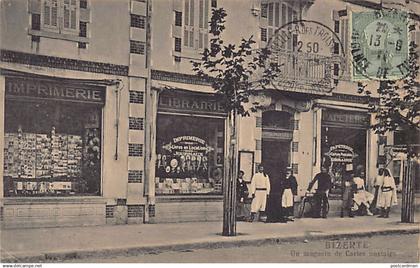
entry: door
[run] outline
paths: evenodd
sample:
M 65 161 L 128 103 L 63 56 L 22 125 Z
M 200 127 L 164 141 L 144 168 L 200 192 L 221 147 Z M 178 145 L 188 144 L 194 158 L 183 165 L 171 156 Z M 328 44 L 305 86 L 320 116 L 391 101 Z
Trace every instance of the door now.
M 276 178 L 280 178 L 284 176 L 285 169 L 289 165 L 290 153 L 290 141 L 274 140 L 263 140 L 262 145 L 262 162 L 264 166 L 266 172 L 272 179 Z

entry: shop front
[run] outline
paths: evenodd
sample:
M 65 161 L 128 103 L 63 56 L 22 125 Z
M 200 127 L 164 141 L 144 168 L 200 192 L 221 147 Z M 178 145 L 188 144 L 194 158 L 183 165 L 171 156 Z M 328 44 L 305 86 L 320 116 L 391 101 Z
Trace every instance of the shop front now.
M 267 173 L 272 179 L 279 178 L 283 178 L 285 175 L 286 167 L 291 166 L 291 145 L 293 137 L 293 115 L 294 114 L 282 111 L 266 111 L 262 113 L 262 163 Z
M 162 91 L 159 98 L 156 131 L 155 191 L 156 197 L 156 222 L 197 221 L 215 220 L 221 217 L 222 195 L 222 185 L 225 172 L 225 134 L 226 114 L 220 101 L 213 94 L 193 93 L 181 90 Z
M 343 189 L 343 180 L 346 175 L 346 171 L 364 171 L 367 175 L 367 133 L 369 126 L 370 115 L 366 112 L 352 111 L 348 111 L 336 109 L 326 109 L 322 112 L 321 135 L 321 146 L 322 164 L 328 168 L 333 181 L 333 186 L 331 190 L 331 196 L 341 197 Z
M 3 191 L 5 210 L 5 222 L 9 221 L 17 227 L 34 226 L 46 224 L 51 221 L 72 225 L 82 215 L 93 224 L 104 224 L 103 212 L 106 203 L 102 200 L 88 199 L 101 196 L 102 178 L 102 112 L 105 102 L 105 86 L 83 84 L 53 79 L 34 77 L 9 77 L 5 76 L 4 137 Z M 65 222 L 66 215 L 70 220 Z M 77 203 L 84 203 L 80 207 Z

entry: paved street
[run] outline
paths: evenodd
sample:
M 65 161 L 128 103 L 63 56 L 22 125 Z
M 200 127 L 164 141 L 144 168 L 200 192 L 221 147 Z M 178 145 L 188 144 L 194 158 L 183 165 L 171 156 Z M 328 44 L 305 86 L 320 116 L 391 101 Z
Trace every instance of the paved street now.
M 419 262 L 419 250 L 418 246 L 419 234 L 410 234 L 406 235 L 387 235 L 370 237 L 348 238 L 341 238 L 338 240 L 326 240 L 290 243 L 272 244 L 260 246 L 253 246 L 210 249 L 188 249 L 172 252 L 156 252 L 131 256 L 119 256 L 111 258 L 96 258 L 77 260 L 69 260 L 69 262 L 99 262 L 122 263 L 163 263 L 174 262 L 178 263 L 201 262 L 207 263 L 222 262 L 283 262 L 287 263 L 310 262 L 352 262 L 361 263 L 365 262 L 386 263 L 392 263 Z
M 238 237 L 224 237 L 220 235 L 221 227 L 221 222 L 206 222 L 170 224 L 118 225 L 83 227 L 55 228 L 10 229 L 2 230 L 1 235 L 1 260 L 7 262 L 32 262 L 59 261 L 77 258 L 81 261 L 89 258 L 100 259 L 104 256 L 125 256 L 130 255 L 156 253 L 156 251 L 172 253 L 192 249 L 201 249 L 205 250 L 232 247 L 248 247 L 256 245 L 264 245 L 277 244 L 271 251 L 269 246 L 265 252 L 272 252 L 270 261 L 278 261 L 275 256 L 281 258 L 292 257 L 284 247 L 286 242 L 297 243 L 306 239 L 310 241 L 326 239 L 336 239 L 346 237 L 358 238 L 362 237 L 395 234 L 419 234 L 418 220 L 415 224 L 408 224 L 400 223 L 398 215 L 394 214 L 388 219 L 382 219 L 374 217 L 338 218 L 334 217 L 326 219 L 298 219 L 293 223 L 277 223 L 271 224 L 238 222 Z M 405 248 L 418 248 L 415 240 L 407 240 Z M 208 259 L 212 261 L 217 260 L 229 261 L 222 256 Z M 383 248 L 380 243 L 376 246 L 371 243 L 369 250 L 374 247 Z M 231 252 L 231 261 L 235 261 L 235 252 Z M 186 257 L 182 261 L 197 261 Z M 251 261 L 264 261 L 253 259 L 254 255 L 250 255 Z M 321 243 L 322 247 L 314 247 L 322 250 L 325 244 Z M 205 258 L 199 261 L 206 262 Z M 241 256 L 240 251 L 237 256 Z

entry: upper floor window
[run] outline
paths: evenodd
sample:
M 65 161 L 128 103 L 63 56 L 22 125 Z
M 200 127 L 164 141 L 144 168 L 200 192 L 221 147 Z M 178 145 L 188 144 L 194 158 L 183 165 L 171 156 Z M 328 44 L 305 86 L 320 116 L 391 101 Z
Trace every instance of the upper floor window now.
M 202 49 L 207 47 L 208 41 L 208 27 L 210 8 L 210 0 L 184 0 L 184 23 L 183 46 L 193 49 Z
M 268 41 L 274 34 L 277 29 L 290 22 L 298 19 L 298 13 L 292 5 L 286 3 L 280 2 L 272 2 L 268 1 L 261 4 L 261 18 L 266 19 L 267 21 L 267 26 L 262 29 L 265 29 L 260 32 L 266 34 L 266 36 L 261 36 L 261 41 Z M 292 50 L 292 39 L 286 44 L 288 50 Z
M 60 33 L 73 33 L 78 34 L 79 29 L 79 15 L 80 5 L 79 0 L 43 0 L 42 3 L 41 22 L 42 20 L 41 28 L 42 30 L 59 32 Z

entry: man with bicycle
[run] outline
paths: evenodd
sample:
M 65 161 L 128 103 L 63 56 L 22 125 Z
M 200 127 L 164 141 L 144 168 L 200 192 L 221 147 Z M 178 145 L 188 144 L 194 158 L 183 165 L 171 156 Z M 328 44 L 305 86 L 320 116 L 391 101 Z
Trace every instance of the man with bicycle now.
M 310 192 L 315 182 L 318 182 L 318 187 L 314 195 L 315 202 L 314 207 L 313 213 L 314 213 L 313 217 L 318 218 L 320 217 L 325 218 L 327 217 L 328 195 L 327 197 L 328 192 L 332 186 L 331 176 L 329 175 L 325 166 L 321 166 L 321 172 L 317 174 L 314 178 L 309 184 L 307 192 Z

